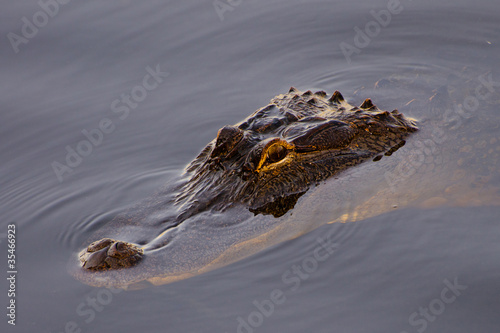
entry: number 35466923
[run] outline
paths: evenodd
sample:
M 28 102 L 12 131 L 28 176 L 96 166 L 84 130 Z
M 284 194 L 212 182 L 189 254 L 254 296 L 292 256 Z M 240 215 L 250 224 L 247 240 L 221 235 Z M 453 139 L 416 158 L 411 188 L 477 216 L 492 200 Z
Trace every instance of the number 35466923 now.
M 9 264 L 15 264 L 15 261 L 11 263 L 12 262 L 10 261 L 15 259 L 16 238 L 16 229 L 14 224 L 10 224 L 9 226 L 8 224 L 8 253 Z

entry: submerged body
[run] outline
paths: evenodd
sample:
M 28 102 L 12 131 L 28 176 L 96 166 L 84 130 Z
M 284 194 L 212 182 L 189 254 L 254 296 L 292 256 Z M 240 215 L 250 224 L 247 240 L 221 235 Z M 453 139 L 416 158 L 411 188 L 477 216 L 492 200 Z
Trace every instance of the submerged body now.
M 394 195 L 384 197 L 383 191 L 400 192 L 402 198 L 396 204 L 404 204 L 416 199 L 401 190 L 401 183 L 409 179 L 405 175 L 390 179 L 387 174 L 394 166 L 394 160 L 408 135 L 416 130 L 416 123 L 395 111 L 389 112 L 380 110 L 367 99 L 359 108 L 348 104 L 337 91 L 329 97 L 323 92 L 300 92 L 292 87 L 289 93 L 277 96 L 266 106 L 235 126 L 226 126 L 219 130 L 217 138 L 206 146 L 195 160 L 188 166 L 184 177 L 122 215 L 118 216 L 105 227 L 94 234 L 89 241 L 95 242 L 79 253 L 79 265 L 73 261 L 69 269 L 76 278 L 91 285 L 126 287 L 147 281 L 154 284 L 166 283 L 196 275 L 233 262 L 279 242 L 293 238 L 327 222 L 354 220 L 379 214 L 394 208 Z M 353 167 L 367 160 L 377 161 L 363 168 Z M 307 216 L 315 216 L 315 221 L 310 221 Z

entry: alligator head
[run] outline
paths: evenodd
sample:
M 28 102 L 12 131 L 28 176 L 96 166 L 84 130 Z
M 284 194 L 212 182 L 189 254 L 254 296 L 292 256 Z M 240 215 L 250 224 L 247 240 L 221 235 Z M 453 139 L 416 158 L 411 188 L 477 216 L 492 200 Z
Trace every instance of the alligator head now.
M 177 191 L 175 201 L 179 214 L 171 226 L 175 226 L 191 216 L 207 210 L 222 211 L 234 205 L 242 205 L 255 214 L 269 214 L 279 218 L 294 206 L 300 196 L 312 186 L 350 167 L 369 159 L 379 160 L 383 155 L 389 155 L 403 145 L 408 134 L 417 130 L 415 121 L 405 117 L 396 110 L 391 112 L 379 110 L 368 98 L 358 108 L 348 104 L 337 90 L 330 98 L 323 90 L 315 93 L 308 91 L 303 93 L 292 87 L 287 94 L 275 96 L 267 106 L 260 109 L 238 124 L 221 128 L 217 135 L 187 167 L 183 183 Z M 79 254 L 83 268 L 89 270 L 107 270 L 133 266 L 145 255 L 141 248 L 131 243 L 104 238 L 93 243 Z
M 368 98 L 358 108 L 348 104 L 337 90 L 329 98 L 323 90 L 315 93 L 308 91 L 303 93 L 292 87 L 287 94 L 277 96 L 266 106 L 258 110 L 242 122 L 233 126 L 226 126 L 220 129 L 216 139 L 207 145 L 199 155 L 186 169 L 189 179 L 176 200 L 183 205 L 186 216 L 212 207 L 220 211 L 236 203 L 244 204 L 254 213 L 271 214 L 278 217 L 286 213 L 309 187 L 328 178 L 349 167 L 371 158 L 379 159 L 383 154 L 389 155 L 404 144 L 404 139 L 409 133 L 417 130 L 415 121 L 406 118 L 396 110 L 391 112 L 379 110 Z

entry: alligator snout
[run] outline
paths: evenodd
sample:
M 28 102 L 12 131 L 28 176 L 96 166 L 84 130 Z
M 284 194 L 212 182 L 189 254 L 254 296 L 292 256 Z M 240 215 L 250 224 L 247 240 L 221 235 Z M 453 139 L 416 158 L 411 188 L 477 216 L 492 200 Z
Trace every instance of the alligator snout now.
M 91 270 L 102 270 L 123 268 L 130 267 L 134 265 L 141 260 L 144 253 L 141 248 L 133 244 L 121 241 L 116 241 L 109 238 L 104 238 L 91 244 L 85 249 L 80 252 L 79 257 L 83 268 Z

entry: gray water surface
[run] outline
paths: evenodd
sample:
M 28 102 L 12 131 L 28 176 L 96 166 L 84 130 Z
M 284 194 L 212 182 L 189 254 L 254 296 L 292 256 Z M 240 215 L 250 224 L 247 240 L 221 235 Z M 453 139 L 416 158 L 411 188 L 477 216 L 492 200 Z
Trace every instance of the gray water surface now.
M 493 1 L 387 1 L 234 1 L 172 2 L 156 1 L 70 2 L 56 6 L 50 0 L 45 12 L 37 1 L 4 3 L 0 15 L 0 85 L 1 259 L 3 270 L 7 276 L 7 224 L 16 224 L 17 235 L 16 326 L 9 325 L 5 313 L 1 322 L 2 332 L 137 332 L 497 332 L 500 327 L 499 208 L 495 206 L 421 209 L 403 208 L 354 223 L 325 225 L 298 238 L 267 249 L 235 264 L 181 282 L 135 291 L 114 291 L 89 287 L 73 279 L 66 271 L 67 258 L 80 249 L 88 236 L 128 206 L 155 192 L 161 185 L 181 174 L 184 167 L 224 125 L 236 123 L 293 85 L 303 90 L 338 90 L 356 104 L 370 97 L 382 108 L 397 108 L 404 113 L 428 122 L 430 116 L 417 107 L 445 85 L 458 96 L 473 92 L 481 75 L 488 75 L 499 82 L 498 57 L 500 53 L 500 3 Z M 320 263 L 311 259 L 325 235 L 330 235 L 332 252 Z M 478 108 L 498 115 L 498 83 L 493 96 Z M 104 135 L 92 147 L 81 143 L 97 127 Z M 8 287 L 5 277 L 0 284 L 0 297 L 6 313 Z M 67 160 L 68 151 L 81 149 L 87 156 Z M 498 137 L 494 124 L 485 130 Z M 391 78 L 402 84 L 382 85 Z M 358 31 L 371 34 L 363 39 Z M 131 93 L 135 100 L 125 101 Z

